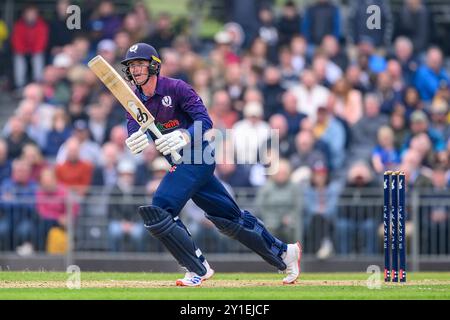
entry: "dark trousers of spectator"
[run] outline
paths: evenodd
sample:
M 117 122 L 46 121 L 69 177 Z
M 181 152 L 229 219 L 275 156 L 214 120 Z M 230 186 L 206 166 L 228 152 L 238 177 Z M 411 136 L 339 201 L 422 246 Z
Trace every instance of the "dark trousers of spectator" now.
M 323 239 L 328 239 L 332 240 L 333 236 L 333 222 L 327 217 L 321 214 L 315 214 L 309 219 L 305 219 L 304 232 L 305 237 L 304 244 L 304 248 L 305 252 L 310 253 L 315 253 L 320 249 Z
M 37 220 L 35 211 L 29 206 L 25 206 L 18 204 L 3 204 L 0 209 L 2 218 L 0 218 L 0 229 L 1 249 L 7 251 L 13 251 L 19 246 L 26 242 L 30 242 L 35 248 L 37 243 L 36 238 L 36 228 Z
M 46 247 L 48 234 L 51 228 L 59 226 L 59 224 L 57 220 L 40 218 L 38 224 L 37 246 L 38 251 L 46 251 Z

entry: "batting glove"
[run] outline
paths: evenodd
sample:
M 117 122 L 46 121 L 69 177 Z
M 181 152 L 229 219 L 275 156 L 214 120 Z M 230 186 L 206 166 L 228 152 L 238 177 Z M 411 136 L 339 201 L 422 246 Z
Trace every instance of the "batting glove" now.
M 140 130 L 138 130 L 138 131 L 134 133 L 125 141 L 127 146 L 132 152 L 133 154 L 137 154 L 143 151 L 149 144 L 148 138 L 146 134 Z
M 174 151 L 177 151 L 185 146 L 190 143 L 190 139 L 189 135 L 179 130 L 176 130 L 172 132 L 164 135 L 160 138 L 155 141 L 156 149 L 162 153 L 163 155 L 167 155 Z

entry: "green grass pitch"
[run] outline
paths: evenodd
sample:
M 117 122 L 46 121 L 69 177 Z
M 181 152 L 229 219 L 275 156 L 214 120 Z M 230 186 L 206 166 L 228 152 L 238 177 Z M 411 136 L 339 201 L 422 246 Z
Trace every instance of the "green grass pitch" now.
M 410 273 L 406 284 L 384 283 L 380 277 L 381 289 L 369 289 L 366 282 L 370 274 L 362 273 L 302 273 L 296 285 L 282 285 L 281 280 L 283 276 L 275 273 L 217 273 L 212 279 L 205 281 L 201 287 L 189 288 L 175 286 L 175 280 L 182 274 L 152 273 L 124 273 L 82 272 L 80 277 L 81 289 L 67 289 L 68 274 L 60 272 L 20 272 L 2 271 L 0 275 L 0 300 L 11 299 L 119 299 L 128 300 L 133 299 L 176 300 L 180 299 L 197 300 L 220 299 L 224 300 L 275 299 L 289 300 L 294 299 L 435 299 L 450 299 L 450 273 Z

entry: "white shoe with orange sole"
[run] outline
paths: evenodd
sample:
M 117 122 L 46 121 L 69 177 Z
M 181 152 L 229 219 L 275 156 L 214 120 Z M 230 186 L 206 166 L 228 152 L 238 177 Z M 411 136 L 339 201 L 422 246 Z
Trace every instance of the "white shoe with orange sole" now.
M 179 286 L 187 286 L 192 287 L 199 286 L 201 285 L 203 281 L 210 279 L 214 274 L 214 270 L 210 267 L 207 261 L 206 260 L 202 263 L 205 265 L 207 271 L 205 275 L 201 276 L 200 276 L 193 272 L 186 272 L 184 277 L 185 278 L 176 280 L 176 285 Z

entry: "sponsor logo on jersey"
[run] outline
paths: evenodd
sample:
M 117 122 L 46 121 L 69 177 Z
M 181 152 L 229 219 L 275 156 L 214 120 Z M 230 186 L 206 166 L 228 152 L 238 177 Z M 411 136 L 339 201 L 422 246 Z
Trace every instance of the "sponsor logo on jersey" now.
M 164 96 L 161 101 L 164 106 L 167 107 L 172 107 L 172 100 L 170 96 Z
M 161 123 L 157 123 L 156 125 L 160 131 L 164 131 L 169 130 L 176 128 L 180 126 L 179 120 L 175 119 L 171 120 L 167 121 L 169 122 Z

